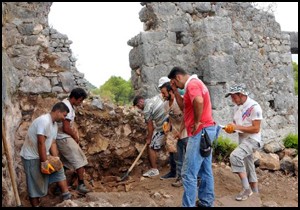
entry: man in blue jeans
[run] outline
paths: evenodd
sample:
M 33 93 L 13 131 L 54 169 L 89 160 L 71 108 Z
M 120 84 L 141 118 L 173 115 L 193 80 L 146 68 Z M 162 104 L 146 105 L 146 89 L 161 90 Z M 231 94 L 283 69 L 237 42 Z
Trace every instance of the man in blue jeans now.
M 209 207 L 213 206 L 215 197 L 214 188 L 214 180 L 212 166 L 212 157 L 211 150 L 207 157 L 203 157 L 200 153 L 200 143 L 202 139 L 201 137 L 202 133 L 206 132 L 210 141 L 214 141 L 218 136 L 220 128 L 214 121 L 212 115 L 212 109 L 210 97 L 208 89 L 202 81 L 195 75 L 190 75 L 180 67 L 174 67 L 169 73 L 168 78 L 171 79 L 171 85 L 175 95 L 177 103 L 184 112 L 184 122 L 189 137 L 182 170 L 182 178 L 184 190 L 182 204 L 183 207 L 195 207 L 196 203 L 197 191 L 199 200 L 197 206 Z M 177 91 L 177 88 L 184 89 L 185 93 L 183 99 Z M 197 176 L 201 177 L 201 181 L 199 187 L 197 185 Z
M 176 141 L 177 152 L 170 152 L 170 172 L 159 178 L 164 179 L 168 179 L 177 177 L 175 182 L 171 185 L 175 187 L 182 187 L 181 172 L 183 161 L 184 155 L 187 142 L 188 139 L 186 130 L 184 126 L 183 118 L 183 114 L 181 110 L 176 101 L 175 96 L 171 87 L 170 83 L 170 79 L 167 77 L 160 78 L 158 87 L 160 90 L 164 100 L 164 108 L 165 112 L 169 117 L 169 122 L 171 125 L 171 131 L 167 134 L 167 138 L 172 141 Z

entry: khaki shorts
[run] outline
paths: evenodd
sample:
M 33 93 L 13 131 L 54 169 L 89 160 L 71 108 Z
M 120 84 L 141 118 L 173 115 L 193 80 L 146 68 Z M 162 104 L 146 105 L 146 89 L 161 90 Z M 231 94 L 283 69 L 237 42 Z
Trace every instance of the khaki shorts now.
M 255 168 L 254 161 L 253 153 L 260 148 L 260 144 L 255 140 L 249 138 L 242 141 L 241 141 L 237 148 L 232 152 L 230 156 L 230 160 L 232 172 L 238 173 L 242 172 L 246 172 L 249 182 L 257 182 L 257 177 Z
M 57 145 L 60 155 L 61 160 L 65 167 L 69 168 L 67 169 L 75 170 L 84 166 L 88 164 L 87 159 L 84 153 L 80 147 L 79 144 L 77 144 L 73 138 L 69 137 L 65 138 L 56 140 Z

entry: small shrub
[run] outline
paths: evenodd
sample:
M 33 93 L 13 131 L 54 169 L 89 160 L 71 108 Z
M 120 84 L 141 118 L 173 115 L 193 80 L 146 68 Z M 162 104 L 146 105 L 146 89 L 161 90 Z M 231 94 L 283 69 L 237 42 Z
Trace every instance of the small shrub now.
M 284 146 L 287 148 L 293 148 L 298 150 L 298 136 L 297 134 L 293 134 L 291 133 L 287 135 L 283 140 Z
M 231 140 L 231 139 L 220 136 L 214 143 L 213 146 L 213 156 L 214 162 L 222 162 L 229 163 L 229 157 L 231 153 L 231 152 L 239 145 Z

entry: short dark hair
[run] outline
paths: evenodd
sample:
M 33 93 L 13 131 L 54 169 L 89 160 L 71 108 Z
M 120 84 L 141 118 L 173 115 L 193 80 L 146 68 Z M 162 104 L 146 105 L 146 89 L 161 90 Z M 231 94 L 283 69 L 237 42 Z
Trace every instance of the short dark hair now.
M 168 76 L 169 79 L 173 79 L 177 76 L 175 75 L 182 74 L 180 75 L 185 75 L 188 73 L 180 67 L 173 67 Z
M 83 98 L 83 99 L 87 98 L 87 94 L 85 90 L 82 88 L 74 88 L 71 92 L 69 96 L 69 98 L 73 98 L 74 97 L 76 99 Z
M 133 101 L 133 105 L 136 106 L 141 99 L 145 99 L 143 98 L 145 97 L 139 95 L 135 96 L 135 97 Z
M 70 110 L 69 109 L 66 104 L 62 102 L 59 102 L 55 104 L 52 108 L 51 112 L 53 112 L 57 111 L 57 110 L 61 112 L 65 112 L 69 113 Z

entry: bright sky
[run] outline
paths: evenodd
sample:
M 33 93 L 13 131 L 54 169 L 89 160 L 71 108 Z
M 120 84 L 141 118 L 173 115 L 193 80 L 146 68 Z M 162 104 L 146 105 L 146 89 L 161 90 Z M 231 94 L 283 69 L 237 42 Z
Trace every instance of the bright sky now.
M 139 12 L 143 7 L 138 2 L 53 2 L 49 15 L 49 25 L 60 32 L 67 35 L 72 42 L 71 47 L 73 54 L 77 59 L 76 64 L 77 69 L 84 74 L 86 79 L 91 83 L 98 88 L 102 85 L 112 76 L 120 76 L 127 81 L 131 76 L 131 70 L 129 64 L 129 52 L 133 48 L 127 45 L 127 41 L 136 35 L 143 31 L 143 24 L 139 19 Z M 298 2 L 276 2 L 276 6 L 275 17 L 276 21 L 280 23 L 282 31 L 298 31 Z M 293 60 L 298 63 L 298 55 L 293 56 Z

